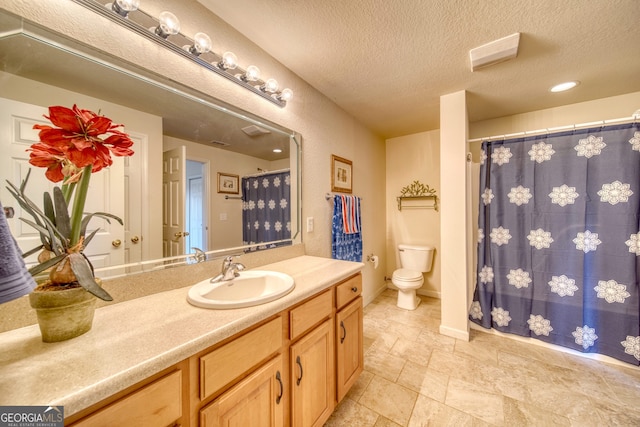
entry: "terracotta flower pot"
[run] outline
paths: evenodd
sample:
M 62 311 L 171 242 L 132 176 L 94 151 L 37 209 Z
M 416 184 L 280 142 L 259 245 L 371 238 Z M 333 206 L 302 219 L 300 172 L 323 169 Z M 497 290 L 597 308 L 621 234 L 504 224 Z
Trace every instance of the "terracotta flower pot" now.
M 29 296 L 31 306 L 36 310 L 43 342 L 57 342 L 67 340 L 81 335 L 91 330 L 97 298 L 81 287 L 63 290 L 34 290 Z

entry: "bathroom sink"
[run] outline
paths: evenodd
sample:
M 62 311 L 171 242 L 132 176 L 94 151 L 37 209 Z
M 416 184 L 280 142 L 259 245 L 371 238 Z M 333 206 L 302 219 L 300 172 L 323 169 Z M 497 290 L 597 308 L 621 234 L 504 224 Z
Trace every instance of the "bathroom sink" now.
M 286 274 L 272 271 L 250 270 L 240 272 L 239 276 L 231 280 L 212 283 L 207 279 L 194 285 L 188 292 L 187 300 L 191 304 L 199 307 L 217 309 L 230 309 L 254 306 L 275 300 L 291 292 L 295 286 L 293 278 Z

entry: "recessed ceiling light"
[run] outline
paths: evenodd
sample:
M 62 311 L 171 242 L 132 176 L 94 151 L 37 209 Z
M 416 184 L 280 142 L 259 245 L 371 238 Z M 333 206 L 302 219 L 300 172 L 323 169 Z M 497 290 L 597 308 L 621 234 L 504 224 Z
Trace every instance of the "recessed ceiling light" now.
M 282 151 L 282 149 L 277 148 L 272 150 L 274 151 L 272 152 L 277 153 L 281 153 Z
M 560 92 L 568 90 L 573 88 L 577 86 L 579 83 L 578 81 L 568 81 L 570 82 L 566 82 L 558 84 L 554 86 L 549 90 L 552 92 Z

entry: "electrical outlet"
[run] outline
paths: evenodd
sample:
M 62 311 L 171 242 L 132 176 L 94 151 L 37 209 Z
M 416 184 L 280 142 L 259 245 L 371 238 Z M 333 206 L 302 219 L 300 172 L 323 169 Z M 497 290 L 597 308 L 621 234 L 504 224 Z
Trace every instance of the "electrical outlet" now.
M 313 232 L 314 228 L 314 218 L 312 217 L 307 217 L 306 222 L 306 230 L 308 233 Z

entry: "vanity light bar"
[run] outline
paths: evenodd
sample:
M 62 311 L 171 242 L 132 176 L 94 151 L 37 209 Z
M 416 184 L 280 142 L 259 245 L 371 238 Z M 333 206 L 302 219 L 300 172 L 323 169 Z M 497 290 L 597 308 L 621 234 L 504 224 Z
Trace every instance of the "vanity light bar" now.
M 193 62 L 243 87 L 280 107 L 284 107 L 294 94 L 289 88 L 273 92 L 265 89 L 267 84 L 272 78 L 265 81 L 258 78 L 254 80 L 246 79 L 246 71 L 238 66 L 233 68 L 220 66 L 223 61 L 223 54 L 218 55 L 211 51 L 196 54 L 190 47 L 194 46 L 194 40 L 179 32 L 165 37 L 158 35 L 155 31 L 160 21 L 140 9 L 129 11 L 125 17 L 113 10 L 110 3 L 105 4 L 95 0 L 73 0 L 73 1 L 114 22 L 140 35 Z

